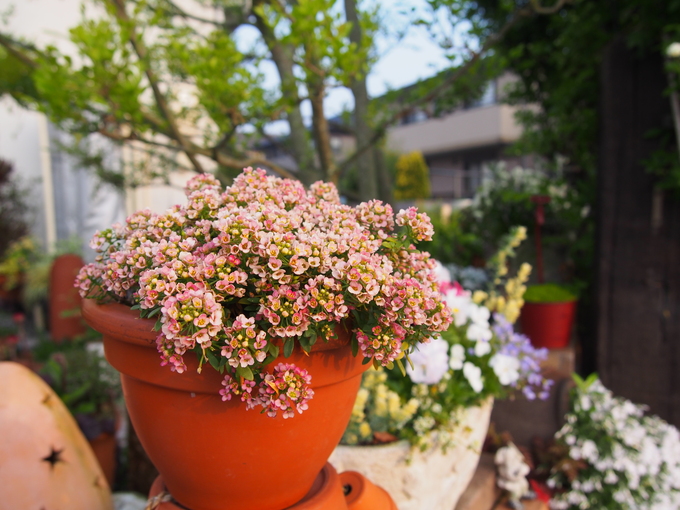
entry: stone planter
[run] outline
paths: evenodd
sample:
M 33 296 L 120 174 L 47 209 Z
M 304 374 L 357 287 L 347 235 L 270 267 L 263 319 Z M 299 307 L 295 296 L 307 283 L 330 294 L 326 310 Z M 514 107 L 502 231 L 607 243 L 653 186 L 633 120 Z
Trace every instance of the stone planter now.
M 488 398 L 481 406 L 462 409 L 460 416 L 460 420 L 455 433 L 455 443 L 444 453 L 436 446 L 423 452 L 413 448 L 405 441 L 373 446 L 352 446 L 338 445 L 329 460 L 338 471 L 351 470 L 359 472 L 376 484 L 384 488 L 394 500 L 399 510 L 452 510 L 469 483 L 477 467 L 488 428 L 494 399 Z

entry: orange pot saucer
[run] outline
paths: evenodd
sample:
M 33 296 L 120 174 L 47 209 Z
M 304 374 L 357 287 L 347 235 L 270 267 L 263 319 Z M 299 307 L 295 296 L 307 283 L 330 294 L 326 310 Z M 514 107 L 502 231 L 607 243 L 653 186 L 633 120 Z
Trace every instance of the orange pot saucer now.
M 282 510 L 397 510 L 396 506 L 389 495 L 381 488 L 373 484 L 359 473 L 352 471 L 343 472 L 339 475 L 330 463 L 326 463 L 309 492 L 303 499 L 294 505 Z M 154 498 L 161 500 L 169 497 L 161 477 L 159 475 L 152 485 L 149 496 L 149 502 Z M 171 501 L 162 501 L 151 507 L 155 510 L 190 510 Z

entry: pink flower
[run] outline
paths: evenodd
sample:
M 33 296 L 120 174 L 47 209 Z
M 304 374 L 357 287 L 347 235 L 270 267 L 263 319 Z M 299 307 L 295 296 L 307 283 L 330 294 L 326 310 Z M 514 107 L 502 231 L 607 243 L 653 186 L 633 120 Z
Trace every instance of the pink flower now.
M 291 365 L 281 364 L 271 367 L 276 349 L 270 342 L 273 337 L 298 339 L 307 332 L 323 338 L 337 323 L 354 320 L 354 314 L 375 318 L 374 327 L 356 330 L 362 355 L 387 364 L 400 355 L 403 342 L 412 347 L 450 324 L 452 316 L 439 291 L 434 273 L 435 261 L 409 243 L 432 237 L 430 218 L 411 207 L 395 216 L 390 206 L 374 199 L 355 208 L 341 204 L 334 185 L 315 182 L 307 192 L 300 182 L 269 176 L 265 170 L 246 168 L 224 192 L 215 177 L 201 174 L 187 182 L 187 202 L 159 215 L 147 210 L 132 214 L 125 223 L 96 234 L 91 245 L 98 251 L 95 262 L 82 268 L 75 283 L 83 297 L 104 297 L 139 305 L 144 314 L 160 319 L 160 334 L 156 342 L 162 364 L 179 373 L 187 371 L 183 356 L 193 349 L 205 365 L 213 356 L 219 358 L 226 373 L 220 393 L 225 400 L 237 395 L 249 408 L 262 406 L 267 414 L 288 417 L 305 410 L 312 395 L 308 374 Z M 394 223 L 405 228 L 394 232 Z

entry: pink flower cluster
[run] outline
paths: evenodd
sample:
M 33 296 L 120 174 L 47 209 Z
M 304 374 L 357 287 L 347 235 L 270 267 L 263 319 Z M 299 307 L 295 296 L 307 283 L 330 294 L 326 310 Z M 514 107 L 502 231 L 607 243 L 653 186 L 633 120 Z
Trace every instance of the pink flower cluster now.
M 333 184 L 314 183 L 307 192 L 300 182 L 268 176 L 264 170 L 248 169 L 235 179 L 232 186 L 223 191 L 214 176 L 198 175 L 187 184 L 187 203 L 159 215 L 144 210 L 129 217 L 126 223 L 96 234 L 91 246 L 99 253 L 95 261 L 82 269 L 75 283 L 83 297 L 106 298 L 139 306 L 143 316 L 158 316 L 160 332 L 157 342 L 162 364 L 180 373 L 186 370 L 183 356 L 189 351 L 197 351 L 201 360 L 226 373 L 221 394 L 226 401 L 236 395 L 250 407 L 261 405 L 270 416 L 281 410 L 286 418 L 305 409 L 313 393 L 310 387 L 311 376 L 297 367 L 279 363 L 272 372 L 265 368 L 278 357 L 280 347 L 287 338 L 301 344 L 301 338 L 326 338 L 341 321 L 350 329 L 364 356 L 386 365 L 401 356 L 403 343 L 410 349 L 436 332 L 445 330 L 451 321 L 449 309 L 442 302 L 433 273 L 434 261 L 413 246 L 413 241 L 430 238 L 433 230 L 428 217 L 412 208 L 394 215 L 390 206 L 374 200 L 353 208 L 342 204 Z
M 258 406 L 263 407 L 268 416 L 275 417 L 280 410 L 284 419 L 295 417 L 295 411 L 301 413 L 308 408 L 308 401 L 313 397 L 314 392 L 311 388 L 311 377 L 307 371 L 292 364 L 280 363 L 273 369 L 273 373 L 265 373 L 262 383 L 256 391 L 256 385 L 254 381 L 246 380 L 239 382 L 230 375 L 226 375 L 221 384 L 225 387 L 219 391 L 224 401 L 232 400 L 232 396 L 238 396 L 246 404 L 248 410 Z
M 397 214 L 396 221 L 397 225 L 402 226 L 407 226 L 412 229 L 415 241 L 431 241 L 434 231 L 429 216 L 425 213 L 418 213 L 416 207 L 412 207 L 401 211 Z

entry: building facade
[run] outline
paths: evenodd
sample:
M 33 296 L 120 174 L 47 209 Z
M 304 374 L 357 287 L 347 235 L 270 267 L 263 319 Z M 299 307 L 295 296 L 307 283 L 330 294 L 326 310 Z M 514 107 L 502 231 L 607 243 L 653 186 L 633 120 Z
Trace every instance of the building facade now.
M 432 108 L 424 108 L 412 111 L 402 117 L 400 124 L 388 130 L 388 149 L 401 153 L 416 151 L 422 152 L 430 169 L 432 198 L 448 200 L 471 198 L 484 178 L 484 170 L 493 163 L 504 162 L 509 166 L 532 166 L 534 157 L 515 157 L 507 154 L 506 149 L 522 135 L 522 129 L 514 117 L 519 107 L 501 103 L 505 86 L 513 79 L 506 74 L 490 82 L 479 100 L 439 117 L 432 116 Z

